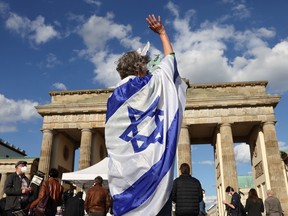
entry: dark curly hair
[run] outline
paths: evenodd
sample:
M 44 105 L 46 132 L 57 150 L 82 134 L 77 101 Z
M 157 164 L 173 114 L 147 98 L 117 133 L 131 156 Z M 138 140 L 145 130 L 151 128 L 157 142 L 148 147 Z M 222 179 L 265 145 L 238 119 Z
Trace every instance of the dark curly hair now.
M 130 75 L 136 75 L 142 72 L 143 74 L 143 72 L 147 73 L 148 71 L 147 65 L 150 60 L 150 58 L 148 55 L 142 56 L 136 51 L 132 51 L 125 53 L 118 61 L 116 70 L 118 71 L 121 78 L 122 79 L 123 79 Z
M 57 169 L 53 168 L 51 168 L 49 172 L 49 176 L 55 178 L 57 178 L 59 175 L 59 173 Z
M 101 186 L 103 182 L 103 178 L 101 176 L 97 176 L 94 180 L 94 182 L 100 184 Z

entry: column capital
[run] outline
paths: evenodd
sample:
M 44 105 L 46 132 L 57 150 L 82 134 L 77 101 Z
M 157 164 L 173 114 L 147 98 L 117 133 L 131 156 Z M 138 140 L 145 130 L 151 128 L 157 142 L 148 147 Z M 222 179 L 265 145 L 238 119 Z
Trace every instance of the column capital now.
M 220 129 L 220 128 L 227 127 L 231 128 L 231 123 L 225 122 L 223 123 L 218 123 L 217 127 L 216 128 L 219 133 Z
M 269 121 L 265 122 L 262 122 L 263 127 L 265 125 L 272 125 L 270 124 L 275 125 L 276 122 L 274 121 Z
M 93 132 L 93 129 L 91 128 L 81 128 L 81 132 Z
M 188 129 L 189 127 L 189 125 L 184 123 L 182 123 L 181 128 L 185 128 Z
M 225 122 L 224 123 L 220 123 L 219 126 L 222 127 L 226 127 L 224 126 L 231 127 L 231 123 Z
M 52 133 L 53 134 L 54 133 L 53 129 L 41 129 L 42 133 Z

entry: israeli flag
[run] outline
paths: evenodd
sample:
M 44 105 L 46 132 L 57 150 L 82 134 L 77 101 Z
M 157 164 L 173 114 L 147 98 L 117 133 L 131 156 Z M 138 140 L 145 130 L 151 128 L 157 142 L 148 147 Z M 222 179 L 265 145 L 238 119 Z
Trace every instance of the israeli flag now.
M 158 214 L 168 199 L 172 189 L 174 175 L 173 170 L 178 138 L 182 122 L 182 118 L 185 106 L 185 99 L 187 86 L 178 74 L 176 60 L 174 55 L 167 55 L 157 66 L 153 74 L 142 77 L 130 76 L 122 80 L 115 89 L 113 93 L 109 98 L 107 104 L 106 124 L 105 133 L 106 144 L 110 158 L 109 163 L 108 179 L 110 192 L 113 198 L 113 211 L 115 216 L 129 215 L 146 216 L 154 216 Z

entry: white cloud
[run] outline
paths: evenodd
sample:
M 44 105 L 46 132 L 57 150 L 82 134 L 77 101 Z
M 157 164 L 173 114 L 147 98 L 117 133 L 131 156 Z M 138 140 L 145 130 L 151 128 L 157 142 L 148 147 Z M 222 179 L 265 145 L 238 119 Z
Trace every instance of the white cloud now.
M 284 41 L 277 44 L 271 48 L 263 46 L 255 47 L 249 51 L 254 57 L 250 58 L 241 57 L 242 65 L 238 64 L 239 59 L 235 59 L 234 66 L 236 76 L 232 77 L 232 81 L 247 80 L 268 80 L 271 91 L 276 92 L 283 92 L 288 90 L 287 81 L 288 83 L 288 75 L 287 71 L 288 65 L 288 41 Z
M 116 67 L 118 59 L 122 56 L 122 52 L 121 54 L 117 54 L 109 53 L 105 50 L 101 50 L 103 51 L 99 51 L 93 55 L 90 59 L 91 62 L 95 65 L 94 74 L 95 74 L 94 81 L 96 82 L 100 82 L 106 86 L 108 87 L 112 87 L 116 85 L 120 80 L 120 77 L 116 70 Z M 144 45 L 139 42 L 139 38 L 133 38 L 129 39 L 127 38 L 123 38 L 120 42 L 123 46 L 128 47 L 130 47 L 130 50 L 136 50 L 139 48 L 143 48 Z M 156 51 L 158 50 L 156 49 L 152 47 L 151 50 L 152 50 L 156 53 L 160 53 Z
M 288 149 L 288 144 L 286 142 L 282 141 L 278 141 L 279 149 L 282 151 L 287 151 Z
M 45 22 L 45 18 L 42 16 L 37 16 L 35 20 L 31 20 L 26 17 L 23 17 L 11 12 L 10 15 L 6 21 L 6 27 L 19 35 L 23 38 L 27 39 L 32 43 L 37 45 L 45 43 L 59 35 L 52 25 L 46 25 Z
M 269 45 L 268 40 L 275 37 L 276 33 L 273 29 L 263 28 L 246 30 L 242 31 L 237 31 L 233 25 L 225 25 L 215 22 L 203 22 L 198 29 L 191 29 L 191 18 L 187 16 L 182 19 L 176 16 L 172 23 L 175 29 L 176 33 L 175 41 L 172 42 L 178 61 L 178 66 L 180 74 L 184 77 L 190 80 L 190 83 L 199 83 L 222 82 L 240 81 L 269 80 L 269 87 L 272 92 L 283 92 L 288 90 L 287 81 L 288 83 L 288 75 L 287 71 L 288 65 L 288 40 L 281 41 L 273 46 Z M 174 7 L 172 14 L 177 14 Z M 230 57 L 225 53 L 229 53 Z
M 49 68 L 53 68 L 57 65 L 61 64 L 61 61 L 59 61 L 56 55 L 52 53 L 50 53 L 47 55 L 46 62 L 46 67 Z
M 242 19 L 250 17 L 250 12 L 248 8 L 247 8 L 245 4 L 241 3 L 239 4 L 238 4 L 232 7 L 232 12 L 234 17 L 236 17 L 240 19 Z
M 250 150 L 250 149 L 249 145 L 245 143 L 240 143 L 242 144 L 236 144 L 234 147 L 234 151 L 235 159 L 237 163 L 251 163 Z M 216 163 L 212 160 L 205 160 L 201 161 L 197 161 L 197 162 L 194 161 L 191 163 L 196 164 L 209 165 L 213 165 Z M 288 145 L 287 143 L 282 141 L 278 141 L 279 146 L 279 150 L 288 150 Z
M 15 125 L 10 126 L 12 125 L 6 125 L 8 124 L 2 125 L 0 122 L 0 133 L 4 133 L 13 132 L 17 131 L 17 129 L 16 125 Z
M 175 4 L 173 2 L 169 1 L 166 6 L 166 7 L 175 17 L 179 17 L 179 7 Z
M 191 152 L 198 150 L 198 147 L 195 145 L 191 145 L 190 148 L 191 148 Z
M 135 50 L 144 45 L 140 41 L 140 37 L 130 37 L 131 31 L 131 26 L 127 25 L 118 24 L 113 21 L 114 15 L 111 13 L 107 13 L 106 17 L 99 17 L 95 15 L 91 16 L 83 25 L 80 29 L 78 33 L 82 38 L 86 46 L 86 50 L 81 50 L 78 54 L 81 56 L 88 57 L 89 59 L 95 66 L 94 72 L 95 74 L 94 80 L 103 84 L 107 87 L 115 86 L 116 83 L 120 81 L 120 77 L 116 70 L 116 64 L 117 60 L 121 57 L 122 53 L 117 54 L 112 52 L 109 48 L 108 42 L 116 39 L 121 45 L 127 49 L 131 50 Z
M 251 162 L 250 153 L 250 149 L 249 145 L 245 143 L 243 143 L 235 145 L 234 150 L 235 158 L 236 162 L 241 163 L 249 163 Z
M 67 90 L 67 86 L 66 88 L 65 84 L 57 82 L 58 83 L 54 83 L 53 86 L 55 88 L 58 90 Z
M 106 17 L 101 17 L 94 15 L 89 18 L 86 23 L 84 23 L 82 27 L 79 31 L 79 35 L 83 38 L 84 44 L 85 44 L 87 48 L 86 52 L 89 53 L 94 53 L 99 50 L 104 50 L 107 44 L 107 41 L 114 39 L 120 40 L 126 37 L 131 30 L 131 28 L 128 24 L 128 26 L 117 24 L 113 22 L 114 15 L 111 13 L 107 13 Z
M 94 71 L 95 75 L 94 80 L 102 83 L 106 86 L 108 87 L 112 87 L 117 83 L 120 81 L 120 77 L 117 72 L 115 68 L 116 68 L 116 63 L 118 59 L 119 59 L 121 55 L 113 54 L 108 54 L 104 51 L 100 52 L 96 54 L 91 58 L 91 62 L 95 65 L 95 69 Z
M 178 62 L 178 68 L 182 77 L 189 79 L 190 83 L 238 82 L 243 81 L 268 80 L 269 84 L 269 91 L 279 93 L 283 92 L 288 90 L 288 76 L 287 72 L 288 64 L 288 40 L 283 40 L 271 46 L 268 42 L 276 36 L 275 30 L 263 27 L 252 29 L 238 30 L 231 24 L 227 25 L 215 21 L 211 22 L 207 21 L 204 22 L 195 30 L 191 24 L 195 20 L 196 12 L 192 10 L 186 11 L 180 13 L 177 5 L 169 2 L 166 8 L 170 11 L 173 16 L 167 20 L 163 20 L 164 23 L 173 27 L 175 33 L 170 37 Z M 124 25 L 114 22 L 114 13 L 108 13 L 105 17 L 93 15 L 80 27 L 78 33 L 83 39 L 86 49 L 80 51 L 78 54 L 87 58 L 95 65 L 94 74 L 95 72 L 94 80 L 103 84 L 107 87 L 114 86 L 120 79 L 116 71 L 115 61 L 121 56 L 121 53 L 116 53 L 113 47 L 109 47 L 111 41 L 118 43 L 126 50 L 135 50 L 140 47 L 150 39 L 145 38 L 143 43 L 140 37 L 131 35 L 132 29 L 131 25 Z M 238 11 L 245 9 L 245 1 L 241 1 L 236 8 L 236 1 L 229 1 Z M 152 44 L 150 54 L 159 54 L 159 51 Z M 152 33 L 151 33 L 151 37 L 158 37 Z
M 98 7 L 100 7 L 102 3 L 100 2 L 102 1 L 92 0 L 84 0 L 84 2 L 88 3 L 86 4 L 94 5 Z
M 3 17 L 7 16 L 8 11 L 9 13 L 10 8 L 8 4 L 4 2 L 0 2 L 0 15 Z
M 0 94 L 0 108 L 1 106 L 0 113 L 0 131 L 4 132 L 11 131 L 15 131 L 16 129 L 16 124 L 22 121 L 28 121 L 39 116 L 35 108 L 38 104 L 37 102 L 32 101 L 24 99 L 25 100 L 20 100 L 16 101 L 11 99 L 6 98 L 4 95 Z
M 46 43 L 48 41 L 53 38 L 57 36 L 58 34 L 54 28 L 50 25 L 45 25 L 45 21 L 44 17 L 40 16 L 38 16 L 35 20 L 31 22 L 31 29 L 33 33 L 31 36 L 31 38 L 35 40 L 36 44 Z
M 215 165 L 215 161 L 213 160 L 205 160 L 203 161 L 199 161 L 198 164 L 207 165 Z
M 213 203 L 214 205 L 217 201 L 217 196 L 213 195 L 215 196 L 207 196 L 206 194 L 204 201 L 206 205 L 206 211 Z

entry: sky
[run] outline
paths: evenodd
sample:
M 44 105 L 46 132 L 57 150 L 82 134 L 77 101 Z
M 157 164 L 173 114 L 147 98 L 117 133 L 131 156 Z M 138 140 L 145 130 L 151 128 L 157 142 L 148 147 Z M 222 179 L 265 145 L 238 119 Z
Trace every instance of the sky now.
M 39 157 L 42 139 L 42 117 L 35 111 L 35 106 L 50 103 L 49 91 L 93 89 L 111 87 L 121 80 L 115 69 L 115 63 L 123 53 L 143 47 L 149 40 L 151 44 L 150 52 L 151 56 L 163 53 L 158 36 L 150 31 L 145 20 L 148 14 L 160 15 L 170 38 L 178 61 L 178 69 L 181 76 L 187 78 L 191 84 L 226 82 L 257 81 L 268 80 L 267 93 L 282 95 L 281 100 L 275 109 L 277 134 L 280 150 L 288 149 L 287 120 L 286 114 L 288 107 L 288 34 L 287 14 L 288 2 L 284 0 L 215 0 L 149 1 L 75 0 L 71 1 L 57 0 L 0 0 L 0 138 L 26 151 L 28 156 Z M 199 179 L 206 191 L 207 200 L 215 200 L 216 194 L 213 151 L 211 145 L 197 145 L 192 147 L 193 175 Z M 234 148 L 237 161 L 238 175 L 251 175 L 249 148 L 245 143 L 237 143 Z

